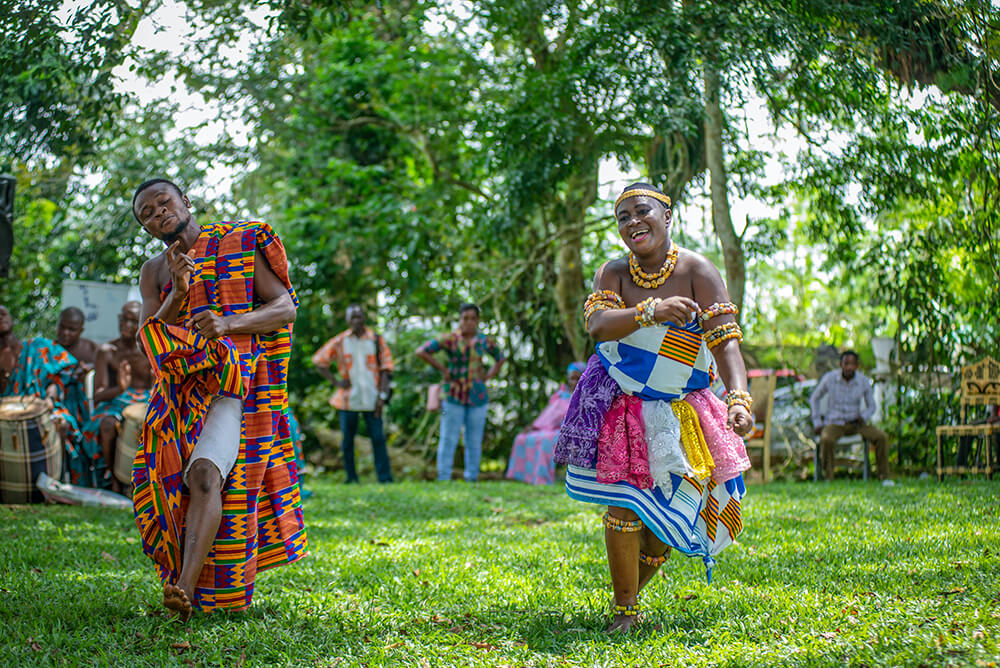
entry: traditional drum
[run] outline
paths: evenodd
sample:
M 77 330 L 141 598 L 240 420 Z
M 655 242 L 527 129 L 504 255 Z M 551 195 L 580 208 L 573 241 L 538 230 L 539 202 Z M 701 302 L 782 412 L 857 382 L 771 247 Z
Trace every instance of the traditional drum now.
M 44 498 L 34 483 L 42 472 L 57 480 L 62 476 L 63 456 L 61 440 L 51 418 L 51 410 L 44 400 L 32 396 L 0 398 L 0 504 L 43 502 Z
M 123 419 L 119 426 L 119 433 L 113 471 L 114 476 L 123 483 L 130 484 L 132 479 L 131 475 L 134 460 L 139 447 L 140 436 L 145 418 L 147 407 L 146 402 L 128 405 L 123 411 Z

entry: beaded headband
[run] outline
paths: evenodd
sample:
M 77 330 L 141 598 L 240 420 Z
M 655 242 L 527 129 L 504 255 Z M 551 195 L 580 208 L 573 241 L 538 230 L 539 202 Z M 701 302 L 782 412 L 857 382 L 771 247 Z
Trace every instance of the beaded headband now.
M 613 208 L 616 210 L 619 204 L 625 199 L 637 196 L 647 196 L 658 200 L 665 204 L 665 206 L 669 208 L 671 204 L 670 198 L 664 194 L 657 191 L 645 189 L 630 189 L 623 192 L 617 199 Z

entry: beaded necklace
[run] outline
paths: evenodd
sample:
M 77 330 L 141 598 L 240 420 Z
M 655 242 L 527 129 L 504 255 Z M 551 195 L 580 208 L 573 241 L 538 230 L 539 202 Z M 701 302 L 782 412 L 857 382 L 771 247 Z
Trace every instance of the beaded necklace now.
M 642 288 L 649 289 L 656 288 L 663 284 L 670 276 L 675 268 L 678 256 L 678 246 L 672 242 L 663 265 L 656 273 L 647 273 L 643 271 L 637 260 L 632 252 L 629 253 L 629 269 L 633 282 L 638 286 Z

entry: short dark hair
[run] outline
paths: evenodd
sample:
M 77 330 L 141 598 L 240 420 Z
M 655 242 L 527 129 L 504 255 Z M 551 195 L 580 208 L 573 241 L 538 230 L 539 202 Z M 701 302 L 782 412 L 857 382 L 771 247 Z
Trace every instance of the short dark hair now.
M 137 187 L 133 195 L 132 204 L 133 215 L 139 220 L 138 216 L 135 211 L 135 203 L 137 198 L 140 193 L 151 186 L 163 183 L 172 187 L 180 197 L 184 197 L 183 191 L 173 182 L 165 178 L 154 178 L 144 182 Z
M 465 303 L 460 306 L 459 311 L 460 316 L 467 311 L 474 310 L 478 318 L 480 315 L 480 308 L 476 304 L 470 303 Z
M 860 361 L 858 353 L 852 349 L 848 349 L 840 353 L 840 362 L 843 362 L 845 358 L 849 356 L 853 356 L 856 361 Z
M 65 317 L 72 317 L 80 320 L 85 322 L 85 315 L 82 310 L 75 306 L 71 306 L 64 309 L 60 314 L 59 318 L 60 320 Z

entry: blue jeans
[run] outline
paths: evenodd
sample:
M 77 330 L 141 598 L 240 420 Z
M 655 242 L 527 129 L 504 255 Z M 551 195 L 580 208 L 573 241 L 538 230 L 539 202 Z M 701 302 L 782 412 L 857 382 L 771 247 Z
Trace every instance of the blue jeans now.
M 354 482 L 358 480 L 355 463 L 354 439 L 358 429 L 359 416 L 363 416 L 371 441 L 377 478 L 379 482 L 393 482 L 383 429 L 382 419 L 375 416 L 373 411 L 362 412 L 339 410 L 342 435 L 342 453 L 347 482 Z
M 488 403 L 478 406 L 464 405 L 447 400 L 442 403 L 440 435 L 437 458 L 438 481 L 450 480 L 455 453 L 464 424 L 465 434 L 464 444 L 465 448 L 464 477 L 467 481 L 474 481 L 478 478 L 482 448 L 482 442 L 487 415 Z

